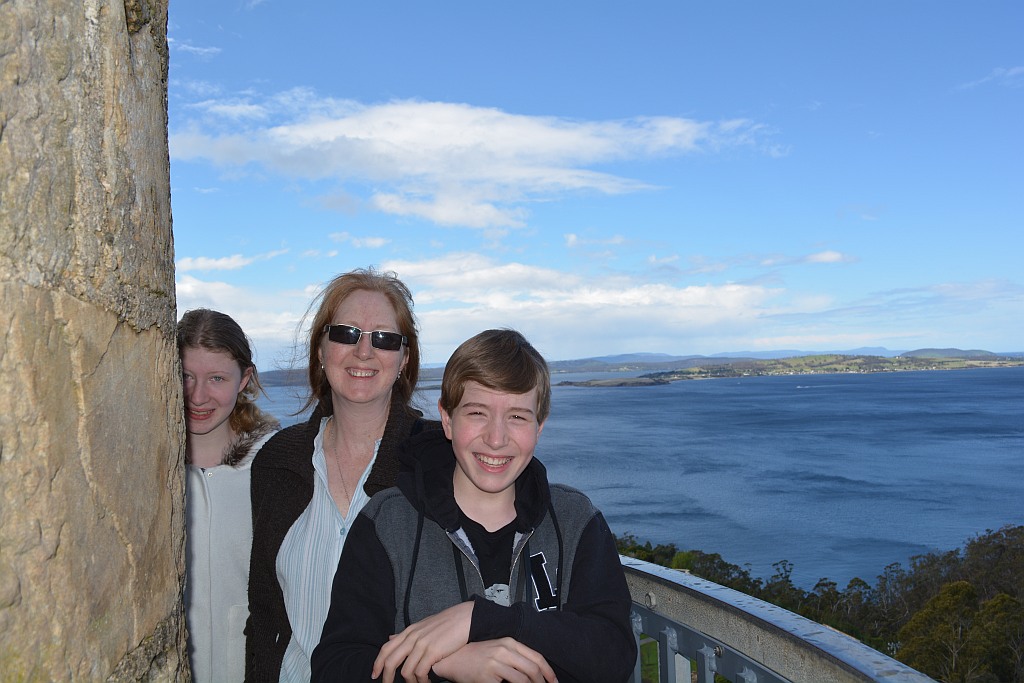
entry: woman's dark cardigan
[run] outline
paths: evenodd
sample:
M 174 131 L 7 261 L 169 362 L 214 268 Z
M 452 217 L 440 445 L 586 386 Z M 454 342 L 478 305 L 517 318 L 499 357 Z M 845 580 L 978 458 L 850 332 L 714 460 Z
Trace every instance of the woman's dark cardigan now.
M 325 413 L 319 405 L 308 421 L 281 430 L 262 447 L 253 461 L 251 475 L 251 491 L 253 510 L 253 536 L 248 591 L 250 615 L 246 627 L 246 660 L 245 681 L 278 683 L 284 654 L 292 634 L 285 607 L 283 593 L 277 579 L 276 558 L 286 534 L 311 501 L 314 487 L 313 444 Z M 393 399 L 385 429 L 375 460 L 364 487 L 367 496 L 394 485 L 399 469 L 398 446 L 408 437 L 426 429 L 439 428 L 439 423 L 422 419 L 422 414 Z

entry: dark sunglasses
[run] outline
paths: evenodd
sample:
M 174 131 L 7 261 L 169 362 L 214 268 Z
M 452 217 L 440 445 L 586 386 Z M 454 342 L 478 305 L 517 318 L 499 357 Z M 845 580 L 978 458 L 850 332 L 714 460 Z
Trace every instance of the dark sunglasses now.
M 327 333 L 330 341 L 341 344 L 356 345 L 364 333 L 370 335 L 371 345 L 377 349 L 392 351 L 398 351 L 403 345 L 407 345 L 408 341 L 406 336 L 399 333 L 378 330 L 370 331 L 365 331 L 353 326 L 341 324 L 328 325 L 322 330 Z

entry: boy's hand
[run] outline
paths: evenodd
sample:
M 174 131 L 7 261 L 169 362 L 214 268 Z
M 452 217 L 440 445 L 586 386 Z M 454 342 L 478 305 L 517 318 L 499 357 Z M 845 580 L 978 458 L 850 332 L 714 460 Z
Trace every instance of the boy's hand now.
M 554 672 L 544 657 L 534 650 L 511 638 L 506 637 L 501 639 L 470 643 L 433 665 L 433 670 L 437 675 L 457 683 L 500 683 L 504 681 L 511 683 L 558 683 Z
M 430 669 L 437 662 L 467 644 L 474 602 L 468 601 L 451 607 L 411 625 L 401 632 L 390 637 L 389 642 L 383 646 L 374 663 L 371 674 L 372 679 L 383 674 L 382 683 L 393 683 L 395 674 L 399 669 L 405 680 L 420 683 L 428 683 Z

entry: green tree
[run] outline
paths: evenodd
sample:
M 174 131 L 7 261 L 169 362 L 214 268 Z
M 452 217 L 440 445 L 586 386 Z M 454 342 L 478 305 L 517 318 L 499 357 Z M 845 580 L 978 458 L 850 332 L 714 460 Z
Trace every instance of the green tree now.
M 653 547 L 649 541 L 642 544 L 632 534 L 628 533 L 620 537 L 616 537 L 616 544 L 619 554 L 624 555 L 663 566 L 668 567 L 673 559 L 680 550 L 673 544 L 660 544 Z
M 694 574 L 708 580 L 744 593 L 750 595 L 761 597 L 762 587 L 761 581 L 751 577 L 749 570 L 727 562 L 718 553 L 706 553 L 699 551 L 689 551 L 691 556 L 688 569 Z
M 985 669 L 997 677 L 999 681 L 1018 683 L 1024 682 L 1024 604 L 1002 592 L 982 604 L 975 621 L 973 639 L 977 646 L 979 656 Z
M 978 643 L 972 637 L 972 630 L 978 610 L 977 592 L 969 582 L 959 581 L 947 585 L 900 629 L 897 658 L 912 667 L 945 683 L 966 683 L 981 680 L 981 666 Z
M 653 546 L 628 535 L 615 539 L 621 554 L 682 570 L 780 606 L 836 628 L 939 679 L 949 681 L 1024 683 L 1024 614 L 1020 603 L 1024 600 L 1024 526 L 1008 526 L 974 537 L 961 549 L 912 557 L 909 570 L 896 563 L 886 566 L 874 587 L 857 577 L 842 591 L 828 578 L 822 578 L 808 594 L 794 585 L 791 579 L 793 564 L 785 560 L 774 564 L 775 573 L 768 581 L 752 577 L 748 569 L 724 561 L 719 554 L 693 550 L 681 551 L 672 544 Z
M 1011 526 L 1007 525 L 995 531 L 989 531 L 969 541 L 965 546 L 962 572 L 965 577 L 970 575 L 972 583 L 977 587 L 981 600 L 988 600 L 1001 592 L 1019 600 L 1024 600 L 1024 526 Z
M 772 565 L 776 572 L 766 583 L 763 590 L 763 595 L 758 596 L 767 601 L 800 614 L 806 598 L 806 593 L 794 585 L 791 578 L 793 563 L 787 560 L 782 560 Z
M 855 577 L 847 584 L 846 589 L 840 593 L 837 608 L 837 616 L 839 620 L 835 627 L 861 640 L 878 649 L 882 643 L 877 638 L 877 628 L 871 619 L 871 613 L 874 601 L 874 592 L 870 585 L 862 579 Z
M 808 596 L 812 612 L 817 620 L 823 623 L 833 623 L 837 618 L 841 610 L 842 596 L 838 589 L 837 583 L 827 578 L 821 578 Z

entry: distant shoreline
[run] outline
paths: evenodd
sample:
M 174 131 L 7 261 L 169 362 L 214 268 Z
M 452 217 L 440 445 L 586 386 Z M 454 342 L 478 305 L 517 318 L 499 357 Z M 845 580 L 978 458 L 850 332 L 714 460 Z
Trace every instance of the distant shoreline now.
M 655 386 L 668 384 L 674 380 L 657 379 L 644 376 L 642 377 L 633 377 L 609 379 L 599 379 L 580 381 L 560 381 L 553 386 L 599 387 Z
M 605 387 L 655 386 L 686 380 L 718 379 L 767 376 L 791 376 L 837 374 L 870 374 L 884 372 L 904 372 L 1011 367 L 1024 366 L 1024 359 L 1003 359 L 995 360 L 915 358 L 845 357 L 807 356 L 780 360 L 748 361 L 704 366 L 671 371 L 644 374 L 636 377 L 559 382 L 554 386 Z
M 1024 358 L 1015 356 L 980 355 L 956 356 L 903 355 L 891 357 L 864 355 L 819 354 L 772 359 L 730 359 L 695 357 L 680 361 L 649 363 L 639 362 L 611 364 L 594 361 L 555 361 L 550 363 L 553 385 L 558 386 L 603 387 L 656 386 L 683 380 L 749 377 L 836 374 L 865 374 L 869 373 L 1024 366 Z M 260 371 L 260 381 L 265 386 L 306 386 L 307 377 L 305 369 Z M 604 377 L 581 381 L 555 381 L 559 374 L 595 374 L 608 375 L 626 372 L 637 373 L 645 370 L 650 372 L 629 377 Z M 423 390 L 426 383 L 440 383 L 444 367 L 421 368 L 418 389 Z

